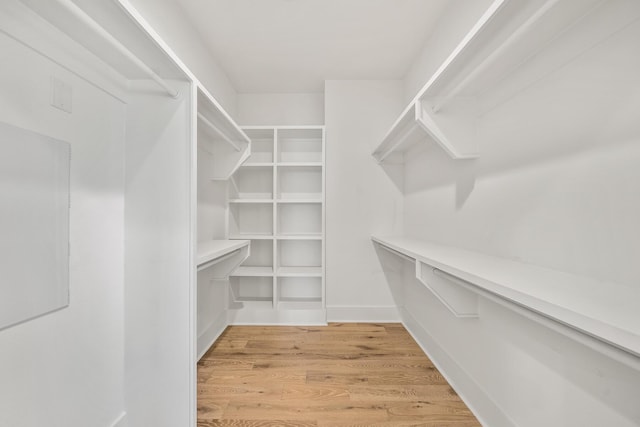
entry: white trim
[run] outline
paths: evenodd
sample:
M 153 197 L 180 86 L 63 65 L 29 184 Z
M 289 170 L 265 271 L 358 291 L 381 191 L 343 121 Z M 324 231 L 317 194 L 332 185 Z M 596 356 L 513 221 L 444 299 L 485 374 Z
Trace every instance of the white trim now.
M 401 317 L 397 307 L 393 306 L 333 306 L 331 307 L 327 306 L 327 322 L 346 322 L 383 323 L 397 323 L 401 321 Z
M 123 411 L 118 417 L 111 425 L 111 427 L 125 427 L 129 424 L 127 424 L 126 415 L 127 415 L 125 411 Z
M 516 423 L 508 417 L 504 411 L 494 402 L 484 390 L 445 350 L 412 315 L 409 311 L 403 308 L 401 312 L 403 325 L 442 375 L 480 422 L 483 426 L 502 427 L 515 427 Z

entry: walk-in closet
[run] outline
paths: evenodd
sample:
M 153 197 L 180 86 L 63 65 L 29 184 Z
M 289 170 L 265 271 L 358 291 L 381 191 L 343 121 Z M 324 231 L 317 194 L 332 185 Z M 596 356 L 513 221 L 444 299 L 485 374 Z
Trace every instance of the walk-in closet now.
M 5 0 L 0 10 L 0 427 L 424 426 L 553 427 L 640 426 L 640 10 L 635 0 Z

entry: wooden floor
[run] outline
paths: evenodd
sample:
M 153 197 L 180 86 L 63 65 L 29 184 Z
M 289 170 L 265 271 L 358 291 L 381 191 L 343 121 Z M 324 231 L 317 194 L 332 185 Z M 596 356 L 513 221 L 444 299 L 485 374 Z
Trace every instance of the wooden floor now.
M 373 426 L 480 426 L 476 419 L 401 324 L 336 324 L 322 327 L 230 326 L 198 364 L 198 427 L 223 426 L 294 426 L 298 427 Z

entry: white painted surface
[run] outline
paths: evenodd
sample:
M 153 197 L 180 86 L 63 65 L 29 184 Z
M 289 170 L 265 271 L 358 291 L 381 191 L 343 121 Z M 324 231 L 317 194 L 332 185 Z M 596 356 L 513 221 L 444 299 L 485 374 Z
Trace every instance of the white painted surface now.
M 197 265 L 199 266 L 217 258 L 219 258 L 236 250 L 248 245 L 249 241 L 239 240 L 213 240 L 209 241 L 198 242 L 197 253 Z
M 640 299 L 640 290 L 610 282 L 604 282 L 509 260 L 407 237 L 381 237 L 373 236 L 372 240 L 418 261 L 423 270 L 436 268 L 492 294 L 561 323 L 623 350 L 640 359 L 640 319 L 634 303 Z M 449 286 L 455 288 L 460 286 L 452 282 Z M 436 291 L 431 289 L 435 296 L 440 298 Z M 418 268 L 415 275 L 420 280 L 418 273 Z
M 67 306 L 69 302 L 69 220 L 70 200 L 69 191 L 70 161 L 70 145 L 66 142 L 0 122 L 0 224 L 0 267 L 3 277 L 0 287 L 0 329 L 16 324 Z
M 196 334 L 195 319 L 195 273 L 195 254 L 193 250 L 192 222 L 195 218 L 191 197 L 192 173 L 196 173 L 192 161 L 191 109 L 195 107 L 194 91 L 188 83 L 173 81 L 183 95 L 177 100 L 166 97 L 140 95 L 133 98 L 128 106 L 127 123 L 127 150 L 125 230 L 126 259 L 125 264 L 125 369 L 127 412 L 129 425 L 144 425 L 167 426 L 188 425 L 192 420 L 195 389 Z
M 122 0 L 130 2 L 159 34 L 191 71 L 231 116 L 235 116 L 236 110 L 236 89 L 229 80 L 228 75 L 219 62 L 219 57 L 213 55 L 208 49 L 200 34 L 183 11 L 181 3 L 175 0 Z
M 287 1 L 277 0 L 260 0 L 210 1 L 182 0 L 182 4 L 186 13 L 205 40 L 210 50 L 224 68 L 237 91 L 243 93 L 292 93 L 321 92 L 326 79 L 401 79 L 435 24 L 446 1 L 398 0 Z
M 411 151 L 405 173 L 405 234 L 446 245 L 583 276 L 600 283 L 615 282 L 637 293 L 640 274 L 637 259 L 640 254 L 638 167 L 640 128 L 634 114 L 640 102 L 640 64 L 633 45 L 640 35 L 638 2 L 610 0 L 601 9 L 566 34 L 488 95 L 480 130 L 483 142 L 479 160 L 455 162 L 434 145 Z M 431 340 L 421 342 L 436 358 L 443 352 L 459 367 L 449 364 L 453 384 L 487 425 L 562 425 L 589 426 L 610 425 L 631 426 L 640 424 L 640 413 L 634 400 L 640 391 L 640 373 L 560 334 L 483 298 L 479 302 L 480 320 L 456 319 L 417 280 L 406 274 L 404 308 Z M 577 47 L 595 34 L 602 38 L 594 48 L 583 52 Z M 486 399 L 473 398 L 474 392 L 465 383 L 477 384 Z M 486 405 L 475 406 L 476 401 L 488 400 L 500 410 L 496 413 Z M 574 296 L 576 305 L 585 303 L 580 290 Z
M 465 0 L 449 0 L 441 12 L 436 25 L 431 34 L 425 41 L 420 52 L 414 56 L 413 61 L 407 69 L 404 78 L 404 96 L 405 104 L 409 103 L 461 40 L 494 0 L 481 0 L 469 2 Z
M 73 155 L 71 160 L 70 265 L 70 304 L 68 308 L 0 332 L 0 426 L 27 427 L 45 425 L 55 427 L 84 427 L 89 419 L 96 426 L 108 426 L 122 413 L 124 406 L 123 352 L 124 220 L 124 135 L 125 105 L 80 78 L 2 34 L 0 38 L 0 51 L 5 59 L 0 70 L 0 121 L 70 142 Z M 35 28 L 21 20 L 28 14 L 13 1 L 3 1 L 0 7 L 0 14 L 10 16 L 31 41 L 45 47 L 58 41 L 50 35 L 43 39 L 37 35 L 46 30 L 46 23 L 39 22 Z M 50 76 L 55 76 L 73 87 L 73 114 L 68 113 L 50 106 Z M 78 60 L 77 50 L 70 49 L 65 56 L 54 55 L 57 61 L 72 63 Z M 8 15 L 5 8 L 13 10 Z
M 324 125 L 324 93 L 239 93 L 237 97 L 237 119 L 238 123 L 249 126 L 290 125 Z
M 395 310 L 395 303 L 386 281 L 370 239 L 371 233 L 401 233 L 403 209 L 401 171 L 393 166 L 385 170 L 379 167 L 370 154 L 373 147 L 379 141 L 401 107 L 402 90 L 400 81 L 328 81 L 326 85 L 325 102 L 327 151 L 326 158 L 327 170 L 326 177 L 327 303 L 328 314 L 334 312 L 338 318 L 344 319 L 344 310 L 334 311 L 346 307 L 350 309 L 371 309 L 374 314 L 381 310 Z M 362 317 L 361 321 L 371 320 Z

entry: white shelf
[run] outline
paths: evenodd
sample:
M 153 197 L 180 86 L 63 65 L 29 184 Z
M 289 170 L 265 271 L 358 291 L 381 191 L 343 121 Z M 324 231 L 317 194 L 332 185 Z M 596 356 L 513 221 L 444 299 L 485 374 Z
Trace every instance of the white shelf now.
M 575 23 L 594 11 L 602 2 L 595 0 L 573 1 L 566 2 L 555 0 L 495 0 L 449 56 L 441 65 L 400 115 L 372 154 L 378 162 L 383 162 L 395 153 L 404 153 L 419 142 L 434 141 L 453 159 L 468 159 L 478 157 L 481 137 L 478 132 L 478 123 L 480 119 L 479 100 L 502 82 L 513 75 L 539 53 L 565 34 Z M 571 48 L 584 50 L 590 47 L 579 45 Z
M 274 201 L 278 202 L 276 203 L 285 204 L 293 204 L 297 203 L 302 204 L 319 204 L 324 203 L 320 195 L 319 197 L 303 198 L 280 198 Z
M 270 277 L 274 275 L 273 269 L 272 267 L 254 266 L 240 266 L 235 272 L 230 275 L 236 277 L 242 276 L 247 277 Z
M 230 199 L 227 201 L 231 204 L 265 204 L 272 203 L 275 201 L 272 199 L 260 199 L 262 198 L 244 199 L 240 198 L 238 199 Z
M 322 234 L 298 234 L 300 235 L 292 234 L 287 235 L 285 234 L 280 234 L 274 237 L 278 240 L 323 240 L 323 238 Z
M 210 241 L 198 242 L 197 247 L 197 266 L 200 266 L 234 251 L 249 245 L 249 240 L 212 240 Z
M 249 251 L 249 240 L 212 240 L 197 243 L 197 255 L 196 266 L 198 271 L 206 269 L 215 269 L 213 276 L 217 278 L 226 278 L 231 273 L 248 257 Z
M 278 308 L 282 310 L 314 310 L 321 309 L 323 306 L 321 298 L 284 298 L 279 300 L 278 304 Z
M 247 160 L 246 162 L 241 165 L 241 167 L 245 168 L 249 168 L 253 167 L 257 168 L 264 167 L 273 167 L 275 163 L 271 162 L 250 162 L 250 160 Z
M 275 126 L 271 127 L 243 127 L 252 140 L 252 156 L 231 178 L 228 190 L 228 228 L 232 236 L 252 240 L 252 254 L 233 275 L 231 285 L 231 306 L 235 321 L 248 322 L 287 323 L 297 319 L 303 323 L 316 322 L 318 318 L 324 318 L 324 130 L 322 126 L 292 127 Z M 267 236 L 260 233 L 274 231 Z
M 235 233 L 237 234 L 231 234 L 229 235 L 229 239 L 234 240 L 240 239 L 241 240 L 271 240 L 274 238 L 272 234 L 255 234 L 248 233 L 244 234 L 240 233 Z
M 481 295 L 492 297 L 533 314 L 551 320 L 553 324 L 566 327 L 578 333 L 589 341 L 595 339 L 597 346 L 608 347 L 607 351 L 624 352 L 623 359 L 640 365 L 640 316 L 637 305 L 640 300 L 640 292 L 629 286 L 598 280 L 482 254 L 404 237 L 372 237 L 372 241 L 435 269 L 438 275 L 450 278 L 454 282 Z
M 459 121 L 449 129 L 441 128 L 435 116 L 425 108 L 423 102 L 417 100 L 412 102 L 396 121 L 373 154 L 378 162 L 384 162 L 391 154 L 404 152 L 421 142 L 430 139 L 435 142 L 454 159 L 469 159 L 478 157 L 478 148 L 474 128 L 469 126 L 469 122 L 475 124 L 473 118 L 466 121 Z
M 277 269 L 276 274 L 279 277 L 322 277 L 322 267 L 317 266 L 315 267 L 281 267 Z
M 249 138 L 220 106 L 205 88 L 198 86 L 197 106 L 198 130 L 198 141 L 200 148 L 209 154 L 211 167 L 210 180 L 228 180 L 233 174 L 249 157 L 251 153 L 251 142 Z
M 322 162 L 283 162 L 281 161 L 277 163 L 277 166 L 282 167 L 321 167 L 323 166 Z

